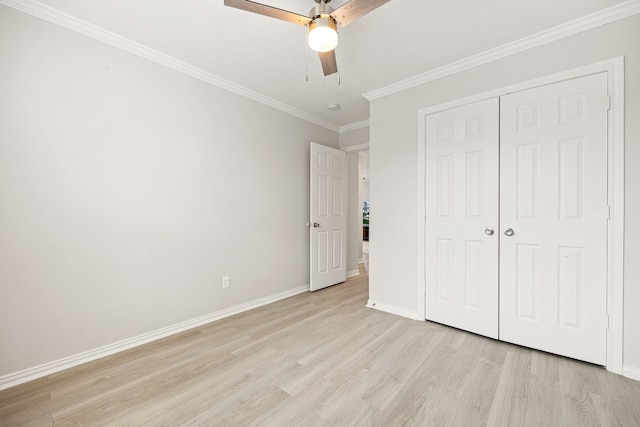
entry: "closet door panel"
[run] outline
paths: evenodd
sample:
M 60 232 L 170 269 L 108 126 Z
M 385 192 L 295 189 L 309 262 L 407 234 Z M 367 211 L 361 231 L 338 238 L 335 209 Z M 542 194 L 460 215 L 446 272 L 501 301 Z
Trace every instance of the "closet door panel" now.
M 606 364 L 606 307 L 607 223 L 608 217 L 607 194 L 607 115 L 608 103 L 606 74 L 602 73 L 510 94 L 500 98 L 500 339 L 522 345 L 602 365 Z
M 426 198 L 427 202 L 426 223 L 426 319 L 438 322 L 494 338 L 498 337 L 498 236 L 486 234 L 488 229 L 497 229 L 498 223 L 498 99 L 494 98 L 426 116 Z

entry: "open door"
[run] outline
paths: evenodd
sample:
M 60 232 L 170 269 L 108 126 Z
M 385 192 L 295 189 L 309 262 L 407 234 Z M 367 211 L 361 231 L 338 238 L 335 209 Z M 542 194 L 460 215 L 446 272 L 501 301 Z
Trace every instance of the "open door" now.
M 346 281 L 346 255 L 347 193 L 347 158 L 345 152 L 311 142 L 310 180 L 310 290 L 314 291 Z

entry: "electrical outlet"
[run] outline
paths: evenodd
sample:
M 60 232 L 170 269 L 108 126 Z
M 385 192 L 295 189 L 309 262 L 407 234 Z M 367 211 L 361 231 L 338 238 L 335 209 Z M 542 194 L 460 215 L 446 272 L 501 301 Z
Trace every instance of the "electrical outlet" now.
M 222 288 L 228 288 L 229 286 L 229 278 L 230 277 L 226 276 L 222 278 Z

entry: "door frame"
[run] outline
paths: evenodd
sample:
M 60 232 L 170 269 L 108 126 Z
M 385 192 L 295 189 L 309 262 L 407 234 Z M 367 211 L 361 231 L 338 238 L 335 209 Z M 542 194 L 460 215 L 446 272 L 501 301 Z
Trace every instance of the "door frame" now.
M 624 279 L 623 275 L 624 257 L 624 56 L 611 59 L 568 70 L 456 100 L 418 110 L 418 259 L 418 300 L 417 313 L 421 320 L 426 319 L 426 265 L 425 261 L 426 249 L 426 195 L 426 140 L 425 119 L 427 115 L 475 102 L 541 86 L 603 72 L 607 72 L 608 90 L 610 98 L 610 108 L 608 112 L 608 202 L 611 210 L 608 225 L 607 294 L 607 318 L 602 321 L 608 321 L 606 352 L 607 356 L 606 369 L 617 374 L 623 374 L 623 297 Z

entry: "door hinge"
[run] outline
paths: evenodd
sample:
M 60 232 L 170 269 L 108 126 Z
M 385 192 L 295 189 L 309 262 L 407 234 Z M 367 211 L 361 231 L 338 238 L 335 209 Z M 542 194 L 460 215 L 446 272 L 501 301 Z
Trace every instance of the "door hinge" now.
M 611 108 L 611 96 L 607 96 L 607 110 L 608 112 Z
M 605 316 L 605 329 L 609 329 L 610 325 L 610 318 L 608 314 L 606 315 Z

